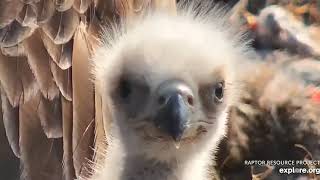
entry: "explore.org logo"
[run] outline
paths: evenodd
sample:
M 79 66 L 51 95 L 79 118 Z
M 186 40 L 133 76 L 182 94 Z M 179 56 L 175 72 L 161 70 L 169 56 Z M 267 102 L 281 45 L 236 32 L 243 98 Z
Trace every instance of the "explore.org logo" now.
M 289 168 L 285 167 L 287 168 L 279 168 L 279 173 L 282 174 L 289 174 L 287 175 L 294 174 L 313 174 L 320 175 L 320 168 L 308 168 L 292 167 L 287 167 Z

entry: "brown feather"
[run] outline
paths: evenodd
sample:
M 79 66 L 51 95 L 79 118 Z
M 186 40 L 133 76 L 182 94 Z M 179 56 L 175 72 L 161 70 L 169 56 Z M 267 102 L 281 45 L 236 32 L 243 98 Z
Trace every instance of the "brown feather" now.
M 51 101 L 48 100 L 43 97 L 41 97 L 38 111 L 38 115 L 41 123 L 41 125 L 48 139 L 49 138 L 61 138 L 62 136 L 62 117 L 61 102 L 60 97 L 57 97 Z
M 89 50 L 87 38 L 88 38 L 85 29 L 85 27 L 82 23 L 75 35 L 74 40 L 74 45 L 72 66 L 73 88 L 73 150 L 74 154 L 73 154 L 75 170 L 77 177 L 80 175 L 86 176 L 88 172 L 82 170 L 84 165 L 85 165 L 86 159 L 85 157 L 91 158 L 93 153 L 91 148 L 93 144 L 94 134 L 94 102 L 93 85 L 90 81 L 90 72 L 91 72 L 89 64 Z
M 18 21 L 14 20 L 14 21 L 5 27 L 1 29 L 0 30 L 0 40 L 1 38 L 0 45 L 2 47 L 11 47 L 16 45 L 24 40 L 30 36 L 31 36 L 34 30 L 33 28 L 22 26 Z
M 43 30 L 55 44 L 63 44 L 68 42 L 72 38 L 75 31 L 78 26 L 79 22 L 79 17 L 77 13 L 72 8 L 66 11 L 62 12 L 60 12 L 56 11 L 52 18 L 45 24 L 42 26 Z
M 56 9 L 56 10 L 61 12 L 65 11 L 69 9 L 73 6 L 74 2 L 74 0 L 54 0 L 55 5 Z
M 59 149 L 55 149 L 58 147 L 54 143 L 55 139 L 48 139 L 43 131 L 37 112 L 39 107 L 40 99 L 41 94 L 38 95 L 31 99 L 31 100 L 20 106 L 19 113 L 20 121 L 19 128 L 20 135 L 20 139 L 21 161 L 23 166 L 23 170 L 21 178 L 27 180 L 56 180 L 62 178 L 62 166 L 61 162 L 62 158 L 59 153 Z
M 23 7 L 23 3 L 19 0 L 11 0 L 9 1 L 3 0 L 1 1 L 0 2 L 0 28 L 3 28 L 11 23 L 16 17 Z
M 74 0 L 73 8 L 78 12 L 81 14 L 82 14 L 87 11 L 87 10 L 91 4 L 92 2 L 92 0 Z
M 104 113 L 109 113 L 107 112 L 103 112 L 103 105 L 102 100 L 100 95 L 95 92 L 95 139 L 94 143 L 95 151 L 93 163 L 99 164 L 103 163 L 105 156 L 104 157 L 104 152 L 106 148 L 107 144 L 106 139 L 106 131 L 107 133 L 109 128 L 105 127 L 107 126 L 110 124 L 112 124 L 107 120 L 111 120 L 111 118 L 109 117 L 104 117 Z
M 6 134 L 8 141 L 12 150 L 16 157 L 20 157 L 19 137 L 19 109 L 18 107 L 14 108 L 10 103 L 8 99 L 4 96 L 6 95 L 0 91 L 1 93 L 2 106 L 3 116 L 3 121 Z
M 16 45 L 11 47 L 1 47 L 1 51 L 3 55 L 7 56 L 11 56 L 16 57 L 25 55 L 24 54 L 24 50 L 22 45 L 20 44 L 22 43 L 20 43 Z
M 43 96 L 49 99 L 52 99 L 58 96 L 59 92 L 57 87 L 53 79 L 53 77 L 50 68 L 50 61 L 52 61 L 51 57 L 50 57 L 45 48 L 41 39 L 40 35 L 37 30 L 37 33 L 35 33 L 29 38 L 23 42 L 23 45 L 25 49 L 28 58 L 28 62 L 32 71 L 33 72 L 38 83 Z
M 72 119 L 73 121 L 73 117 L 72 110 L 73 112 L 72 102 L 66 100 L 65 98 L 61 97 L 62 105 L 63 128 L 63 155 L 64 175 L 65 179 L 68 180 L 76 179 L 75 172 L 75 170 L 73 162 L 73 157 L 72 136 L 73 124 Z
M 0 53 L 0 81 L 5 94 L 8 98 L 11 104 L 15 107 L 19 104 L 20 98 L 22 91 L 22 86 L 20 82 L 20 77 L 18 71 L 17 65 L 19 60 L 15 58 L 6 57 Z M 25 60 L 20 60 L 23 61 Z
M 34 75 L 31 70 L 26 58 L 22 58 L 24 59 L 20 61 L 18 61 L 18 67 L 19 67 L 18 71 L 20 75 L 20 78 L 22 86 L 22 92 L 20 100 L 20 104 L 23 104 L 30 99 L 36 95 L 39 90 L 39 86 Z
M 36 27 L 37 21 L 37 13 L 34 4 L 26 4 L 20 12 L 17 18 L 15 19 L 23 26 L 32 26 Z
M 44 45 L 46 48 L 49 54 L 53 60 L 61 69 L 65 70 L 71 67 L 72 51 L 73 45 L 73 41 L 71 40 L 65 44 L 55 44 L 45 33 L 41 33 L 41 35 Z
M 37 20 L 38 24 L 42 24 L 48 22 L 53 15 L 55 11 L 54 4 L 52 0 L 40 0 L 39 2 L 34 4 L 37 16 Z
M 58 67 L 55 62 L 51 61 L 50 63 L 51 71 L 53 75 L 55 81 L 61 93 L 68 101 L 72 101 L 72 85 L 71 72 L 71 68 L 69 69 L 63 70 Z

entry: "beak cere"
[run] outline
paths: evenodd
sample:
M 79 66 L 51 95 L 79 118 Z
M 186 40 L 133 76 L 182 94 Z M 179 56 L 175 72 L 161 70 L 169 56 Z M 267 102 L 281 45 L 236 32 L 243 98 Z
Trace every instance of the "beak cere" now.
M 175 82 L 175 83 L 164 84 L 164 88 L 160 89 L 159 101 L 159 108 L 155 120 L 156 125 L 170 136 L 172 137 L 174 141 L 179 142 L 181 139 L 186 128 L 191 115 L 190 106 L 190 101 L 194 100 L 189 98 L 193 98 L 191 91 L 188 87 Z

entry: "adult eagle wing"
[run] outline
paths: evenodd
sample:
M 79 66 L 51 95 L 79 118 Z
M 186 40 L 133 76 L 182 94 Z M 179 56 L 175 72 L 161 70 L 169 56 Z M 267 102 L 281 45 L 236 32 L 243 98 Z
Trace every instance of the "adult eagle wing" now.
M 0 0 L 0 78 L 1 100 L 0 117 L 1 123 L 0 136 L 6 136 L 10 146 L 15 156 L 20 159 L 14 162 L 20 162 L 21 172 L 21 179 L 29 180 L 44 180 L 75 179 L 80 175 L 84 176 L 89 173 L 85 165 L 88 160 L 92 160 L 94 153 L 94 143 L 104 137 L 103 124 L 99 101 L 99 95 L 94 93 L 93 85 L 90 81 L 90 68 L 88 60 L 94 49 L 100 28 L 115 20 L 124 17 L 130 21 L 130 17 L 138 15 L 148 6 L 155 8 L 164 8 L 175 11 L 175 0 L 170 0 Z M 7 161 L 2 161 L 9 151 L 0 151 L 0 168 L 9 174 L 12 167 L 18 169 L 19 165 L 13 166 L 6 166 Z M 1 143 L 1 148 L 8 143 Z M 8 176 L 7 180 L 13 178 Z

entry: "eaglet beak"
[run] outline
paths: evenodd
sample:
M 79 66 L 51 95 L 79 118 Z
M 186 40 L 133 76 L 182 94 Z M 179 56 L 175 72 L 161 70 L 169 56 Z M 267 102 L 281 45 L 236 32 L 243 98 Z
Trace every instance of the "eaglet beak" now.
M 188 86 L 181 82 L 177 81 L 172 81 L 170 82 L 166 82 L 161 85 L 158 90 L 158 102 L 159 108 L 155 120 L 158 127 L 166 132 L 170 136 L 172 137 L 174 141 L 179 142 L 183 135 L 186 128 L 191 115 L 191 108 L 193 105 L 193 95 L 191 90 Z

